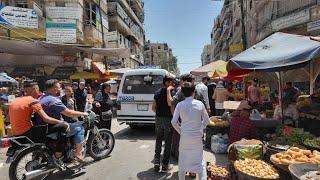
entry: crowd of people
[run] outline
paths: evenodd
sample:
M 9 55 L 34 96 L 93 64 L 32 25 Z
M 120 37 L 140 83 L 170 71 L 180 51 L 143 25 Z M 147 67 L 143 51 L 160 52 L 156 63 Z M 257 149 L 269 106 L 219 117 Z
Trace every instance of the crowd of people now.
M 86 82 L 83 80 L 69 84 L 64 84 L 63 89 L 59 80 L 52 79 L 46 81 L 44 91 L 40 92 L 38 83 L 33 80 L 27 80 L 23 82 L 23 96 L 17 97 L 11 102 L 9 103 L 8 114 L 11 126 L 13 136 L 25 136 L 36 142 L 43 142 L 46 135 L 55 132 L 66 133 L 68 137 L 72 137 L 74 142 L 76 145 L 76 160 L 82 163 L 84 162 L 83 152 L 84 132 L 83 126 L 79 121 L 83 117 L 88 115 L 87 111 L 93 109 L 98 114 L 112 109 L 113 103 L 110 98 L 110 84 L 103 83 L 93 99 L 90 96 L 90 89 L 86 88 Z M 61 160 L 64 137 L 59 136 L 57 146 L 55 147 L 54 154 L 55 163 L 62 163 Z M 109 129 L 111 128 L 111 121 L 105 122 L 101 120 L 99 125 Z
M 159 171 L 161 166 L 162 172 L 168 171 L 169 167 L 169 162 L 171 151 L 174 156 L 178 157 L 179 163 L 179 179 L 184 180 L 187 171 L 191 177 L 195 177 L 197 172 L 200 179 L 207 179 L 205 165 L 203 159 L 203 133 L 209 121 L 209 116 L 222 116 L 225 112 L 224 101 L 242 101 L 237 109 L 230 114 L 231 119 L 231 127 L 229 133 L 229 143 L 231 144 L 244 138 L 249 139 L 254 139 L 257 135 L 256 129 L 249 118 L 254 108 L 260 111 L 267 109 L 270 101 L 278 101 L 279 96 L 277 92 L 270 94 L 270 88 L 264 84 L 260 83 L 258 79 L 254 79 L 247 85 L 245 96 L 240 97 L 234 92 L 234 87 L 232 82 L 225 82 L 220 80 L 214 84 L 209 77 L 203 77 L 201 82 L 195 86 L 195 78 L 190 74 L 185 74 L 180 77 L 180 84 L 176 87 L 172 78 L 166 76 L 163 80 L 163 87 L 158 90 L 155 94 L 152 108 L 156 115 L 156 140 L 154 160 L 154 167 L 155 171 Z M 283 92 L 284 106 L 287 109 L 294 107 L 294 103 L 300 94 L 298 89 L 292 86 L 292 83 L 288 82 Z M 161 163 L 160 156 L 162 148 L 162 141 L 165 142 L 163 158 Z M 280 118 L 277 108 L 274 117 Z M 292 116 L 293 112 L 289 112 L 284 116 Z

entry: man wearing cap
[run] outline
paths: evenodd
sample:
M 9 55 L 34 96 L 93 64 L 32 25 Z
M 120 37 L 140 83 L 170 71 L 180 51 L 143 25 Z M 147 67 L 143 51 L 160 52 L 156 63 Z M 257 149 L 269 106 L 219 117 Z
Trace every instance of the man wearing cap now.
M 206 166 L 203 157 L 203 131 L 206 127 L 209 122 L 209 118 L 207 110 L 202 102 L 194 99 L 195 88 L 193 84 L 189 82 L 184 83 L 181 91 L 185 95 L 186 99 L 178 103 L 175 110 L 172 121 L 172 125 L 180 135 L 179 156 L 178 164 L 179 166 L 179 180 L 184 180 L 186 172 L 198 173 L 200 180 L 207 180 Z
M 256 130 L 254 126 L 249 117 L 250 117 L 250 113 L 252 108 L 248 103 L 247 101 L 241 101 L 241 103 L 240 104 L 236 110 L 239 111 L 239 116 L 237 116 L 232 119 L 230 127 L 231 127 L 229 134 L 229 143 L 231 144 L 244 138 L 247 139 L 252 139 L 256 137 Z
M 79 86 L 77 90 L 75 90 L 74 95 L 75 100 L 76 98 L 77 106 L 77 110 L 83 112 L 84 112 L 87 101 L 87 98 L 88 92 L 85 88 L 86 83 L 83 79 L 79 81 Z
M 33 112 L 35 112 L 46 122 L 50 124 L 60 124 L 67 129 L 69 128 L 68 123 L 48 116 L 42 108 L 41 104 L 39 102 L 36 98 L 38 97 L 39 93 L 39 88 L 37 83 L 33 81 L 24 81 L 24 88 L 25 96 L 16 98 L 10 103 L 9 108 L 9 117 L 12 129 L 13 136 L 26 136 L 34 140 L 39 139 L 38 134 L 34 128 L 32 122 L 31 117 Z

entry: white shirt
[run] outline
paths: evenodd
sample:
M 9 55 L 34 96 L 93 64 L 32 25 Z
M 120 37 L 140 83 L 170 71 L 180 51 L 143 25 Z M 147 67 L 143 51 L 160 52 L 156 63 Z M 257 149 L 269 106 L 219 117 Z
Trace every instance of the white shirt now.
M 199 137 L 201 138 L 203 135 L 203 129 L 206 128 L 206 127 L 209 122 L 209 117 L 206 109 L 202 102 L 197 100 L 193 99 L 193 97 L 188 97 L 183 101 L 179 103 L 178 104 L 176 108 L 173 116 L 172 123 L 173 126 L 181 136 L 194 138 Z M 181 123 L 178 122 L 179 116 L 181 119 Z
M 289 117 L 293 119 L 294 120 L 300 119 L 299 118 L 299 113 L 295 105 L 291 104 L 285 109 L 284 114 L 285 117 Z M 281 119 L 282 116 L 281 105 L 277 105 L 274 112 L 273 118 L 277 119 Z
M 204 100 L 207 108 L 210 108 L 208 93 L 208 87 L 202 82 L 200 83 L 196 86 L 196 91 L 204 97 Z

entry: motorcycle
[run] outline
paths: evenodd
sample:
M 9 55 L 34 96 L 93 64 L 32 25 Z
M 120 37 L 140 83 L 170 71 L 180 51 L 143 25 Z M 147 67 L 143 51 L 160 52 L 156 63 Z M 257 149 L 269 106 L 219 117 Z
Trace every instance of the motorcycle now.
M 67 140 L 64 144 L 64 149 L 62 158 L 62 163 L 57 163 L 55 158 L 53 149 L 56 144 L 56 140 L 60 133 L 52 133 L 46 135 L 46 139 L 44 143 L 36 143 L 27 137 L 14 137 L 9 139 L 12 146 L 7 153 L 8 158 L 7 162 L 12 161 L 9 168 L 9 176 L 10 180 L 25 180 L 37 178 L 38 179 L 43 179 L 48 176 L 56 170 L 65 170 L 67 166 L 72 163 L 70 161 L 75 159 L 76 147 L 72 140 L 72 137 L 63 137 Z M 95 160 L 99 160 L 108 157 L 113 150 L 115 143 L 115 138 L 111 131 L 104 129 L 98 129 L 97 125 L 100 119 L 94 112 L 90 111 L 88 116 L 83 119 L 82 124 L 85 130 L 85 140 L 83 144 L 84 148 L 84 155 L 88 154 Z

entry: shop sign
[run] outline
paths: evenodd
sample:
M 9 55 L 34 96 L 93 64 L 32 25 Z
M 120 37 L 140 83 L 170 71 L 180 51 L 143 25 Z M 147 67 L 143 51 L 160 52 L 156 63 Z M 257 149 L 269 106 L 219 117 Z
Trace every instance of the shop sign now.
M 243 51 L 243 44 L 241 43 L 237 43 L 239 44 L 233 44 L 229 46 L 229 52 L 232 53 L 239 52 Z
M 57 43 L 75 43 L 77 42 L 76 35 L 77 31 L 77 27 L 76 20 L 68 19 L 53 19 L 49 21 L 46 21 L 46 35 L 47 41 Z
M 15 27 L 27 28 L 36 29 L 38 28 L 38 16 L 35 10 L 31 9 L 23 8 L 8 6 L 0 6 L 0 23 L 3 24 L 11 25 Z
M 46 14 L 47 18 L 58 19 L 79 19 L 81 16 L 80 8 L 76 7 L 46 7 Z
M 307 31 L 309 32 L 313 31 L 318 30 L 320 29 L 320 20 L 316 20 L 318 21 L 314 21 L 307 24 Z
M 33 8 L 39 17 L 43 17 L 43 11 L 41 7 L 35 2 L 33 2 Z
M 70 76 L 76 72 L 76 68 L 74 67 L 57 67 L 54 71 L 51 76 L 53 77 L 51 78 L 64 79 L 69 79 L 69 75 Z
M 300 11 L 296 13 L 291 14 L 283 17 L 281 17 L 275 20 L 271 23 L 273 31 L 277 31 L 293 26 L 297 25 L 302 24 L 309 21 L 310 19 L 310 9 L 307 9 Z
M 34 77 L 44 76 L 45 72 L 44 74 L 44 68 L 42 67 L 35 68 L 33 67 L 18 67 L 14 69 L 10 75 L 14 77 L 21 77 L 23 76 L 31 78 Z

